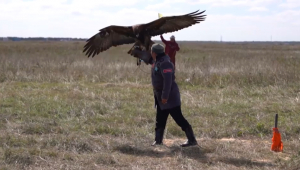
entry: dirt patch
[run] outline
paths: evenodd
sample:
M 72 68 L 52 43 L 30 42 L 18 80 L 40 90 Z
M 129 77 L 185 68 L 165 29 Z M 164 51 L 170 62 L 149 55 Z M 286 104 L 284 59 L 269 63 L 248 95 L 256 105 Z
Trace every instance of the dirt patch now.
M 251 159 L 251 162 L 259 163 L 264 164 L 270 164 L 274 163 L 275 159 L 278 158 L 287 161 L 291 159 L 291 154 L 284 152 L 272 152 L 269 148 L 268 146 L 271 146 L 272 143 L 271 140 L 264 140 L 250 139 L 246 139 L 226 138 L 217 139 L 215 140 L 213 139 L 197 138 L 198 143 L 201 148 L 204 147 L 203 149 L 207 148 L 206 144 L 207 145 L 210 144 L 209 148 L 215 148 L 218 150 L 220 146 L 222 146 L 226 143 L 232 143 L 231 146 L 237 145 L 241 146 L 241 144 L 248 147 L 252 147 L 252 145 L 256 145 L 257 143 L 261 143 L 262 145 L 260 146 L 264 146 L 263 149 L 260 149 L 262 153 L 261 152 L 260 157 L 264 157 L 265 154 L 267 158 L 255 158 Z M 164 139 L 164 146 L 167 146 L 165 147 L 155 148 L 156 151 L 160 152 L 164 152 L 168 150 L 168 148 L 178 146 L 182 143 L 186 141 L 186 139 L 184 138 L 174 138 L 172 139 Z M 251 152 L 255 152 L 253 147 L 253 151 L 248 151 Z M 215 155 L 211 157 L 215 157 Z M 214 145 L 216 146 L 211 146 Z

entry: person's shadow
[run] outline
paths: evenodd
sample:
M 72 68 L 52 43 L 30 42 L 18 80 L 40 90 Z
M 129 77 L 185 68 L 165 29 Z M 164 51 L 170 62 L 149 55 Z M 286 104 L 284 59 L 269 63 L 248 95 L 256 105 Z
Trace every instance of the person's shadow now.
M 274 164 L 266 162 L 258 162 L 242 158 L 232 158 L 228 157 L 225 155 L 221 155 L 217 157 L 213 157 L 213 158 L 206 156 L 206 154 L 211 153 L 212 153 L 216 150 L 214 149 L 203 148 L 199 146 L 188 147 L 186 148 L 182 148 L 179 146 L 170 146 L 172 147 L 162 146 L 154 147 L 148 146 L 144 148 L 134 147 L 136 146 L 125 145 L 115 146 L 114 150 L 120 152 L 124 154 L 140 156 L 145 156 L 157 158 L 170 157 L 175 157 L 175 156 L 180 154 L 185 157 L 187 157 L 206 164 L 213 164 L 219 162 L 221 162 L 239 167 L 243 166 L 246 167 L 271 167 L 275 166 Z

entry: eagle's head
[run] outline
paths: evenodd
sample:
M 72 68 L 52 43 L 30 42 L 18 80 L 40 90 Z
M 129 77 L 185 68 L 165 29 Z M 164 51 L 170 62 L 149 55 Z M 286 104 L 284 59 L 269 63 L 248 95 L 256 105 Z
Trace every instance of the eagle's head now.
M 138 38 L 140 34 L 141 30 L 143 27 L 142 28 L 141 24 L 137 24 L 139 25 L 135 25 L 131 28 L 133 28 L 133 31 L 134 35 Z

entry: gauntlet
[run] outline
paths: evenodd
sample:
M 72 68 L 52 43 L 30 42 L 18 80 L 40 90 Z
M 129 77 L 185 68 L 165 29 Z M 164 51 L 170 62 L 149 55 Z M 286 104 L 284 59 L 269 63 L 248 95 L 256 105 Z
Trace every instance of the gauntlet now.
M 148 65 L 148 64 L 152 64 L 153 60 L 151 55 L 149 51 L 142 51 L 139 47 L 135 47 L 131 52 L 131 55 L 143 61 Z

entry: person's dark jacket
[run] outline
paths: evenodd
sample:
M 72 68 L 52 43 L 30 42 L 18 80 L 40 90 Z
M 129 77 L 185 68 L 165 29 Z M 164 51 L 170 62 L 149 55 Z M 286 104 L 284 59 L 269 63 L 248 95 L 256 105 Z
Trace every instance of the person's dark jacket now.
M 175 83 L 174 67 L 173 63 L 170 61 L 170 57 L 164 53 L 157 55 L 156 61 L 152 64 L 151 75 L 152 79 L 152 83 L 154 94 L 154 96 L 156 100 L 155 105 L 159 105 L 161 109 L 161 110 L 170 109 L 181 105 L 180 94 L 178 86 L 176 82 Z M 162 104 L 162 99 L 167 99 L 167 103 L 166 104 Z

